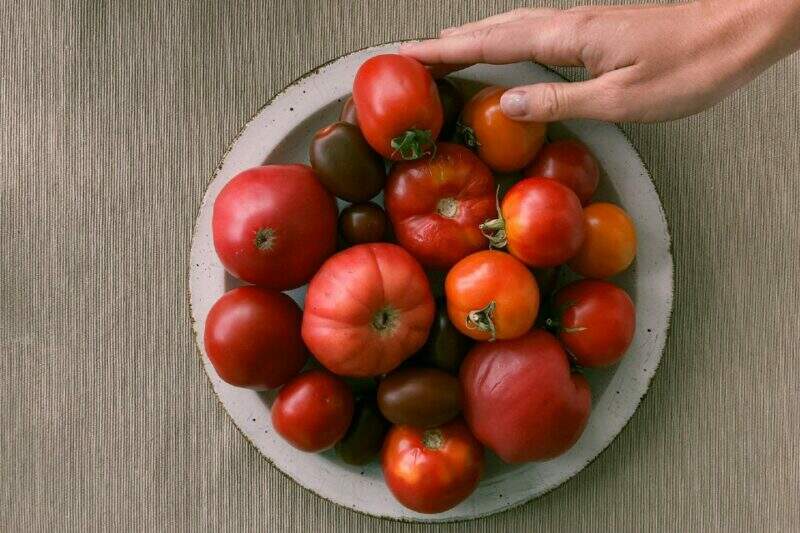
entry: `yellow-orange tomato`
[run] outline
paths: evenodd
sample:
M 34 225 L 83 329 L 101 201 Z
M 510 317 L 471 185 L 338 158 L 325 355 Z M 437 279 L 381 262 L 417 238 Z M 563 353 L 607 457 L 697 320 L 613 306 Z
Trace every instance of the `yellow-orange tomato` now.
M 600 279 L 611 277 L 627 269 L 635 258 L 637 240 L 633 221 L 625 211 L 616 205 L 608 203 L 594 203 L 584 208 L 584 217 L 585 237 L 582 245 L 578 252 L 568 263 L 572 270 L 584 277 Z
M 454 265 L 446 277 L 445 286 L 448 316 L 455 327 L 464 334 L 476 340 L 512 339 L 523 335 L 533 326 L 539 308 L 539 289 L 534 277 L 521 261 L 506 253 L 494 250 L 486 250 L 469 255 Z
M 503 87 L 493 86 L 479 91 L 466 105 L 463 111 L 461 121 L 467 146 L 476 147 L 479 157 L 492 169 L 499 172 L 510 172 L 520 170 L 531 162 L 545 142 L 546 124 L 534 122 L 523 122 L 510 119 L 501 111 L 500 98 L 507 89 Z

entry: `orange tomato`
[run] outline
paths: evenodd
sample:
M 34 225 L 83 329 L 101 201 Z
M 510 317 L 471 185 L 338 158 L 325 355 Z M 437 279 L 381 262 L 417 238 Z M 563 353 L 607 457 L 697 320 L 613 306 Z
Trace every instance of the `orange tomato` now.
M 533 326 L 539 308 L 539 291 L 534 276 L 519 260 L 506 253 L 494 250 L 486 250 L 469 255 L 454 265 L 445 279 L 445 288 L 448 316 L 455 327 L 464 334 L 476 340 L 512 339 L 523 335 Z
M 584 208 L 584 218 L 585 238 L 578 252 L 568 263 L 573 271 L 587 278 L 607 278 L 622 272 L 629 267 L 635 258 L 637 240 L 633 221 L 625 211 L 616 205 L 608 203 L 594 203 Z
M 494 86 L 480 90 L 466 105 L 462 114 L 462 129 L 467 145 L 476 148 L 479 157 L 494 170 L 500 172 L 510 172 L 520 170 L 531 162 L 545 142 L 546 124 L 534 122 L 523 122 L 510 119 L 501 111 L 500 98 L 507 88 Z

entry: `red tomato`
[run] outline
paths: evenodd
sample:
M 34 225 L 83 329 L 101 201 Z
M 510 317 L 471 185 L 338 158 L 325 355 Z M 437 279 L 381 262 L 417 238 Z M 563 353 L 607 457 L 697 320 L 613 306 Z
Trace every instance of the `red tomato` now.
M 497 232 L 489 239 L 495 247 L 507 246 L 510 253 L 530 266 L 539 268 L 556 266 L 566 262 L 576 254 L 584 239 L 584 229 L 583 214 L 580 202 L 574 192 L 554 180 L 542 178 L 529 178 L 516 183 L 506 194 L 501 205 L 501 218 L 482 224 L 481 228 L 486 232 Z
M 323 370 L 311 370 L 296 377 L 281 389 L 271 409 L 271 418 L 274 429 L 293 446 L 306 452 L 319 452 L 334 446 L 345 434 L 350 424 L 354 410 L 354 398 L 348 386 L 339 378 Z
M 439 143 L 435 156 L 394 165 L 386 185 L 385 196 L 386 207 L 399 243 L 410 252 L 426 267 L 445 270 L 470 253 L 486 248 L 486 241 L 478 225 L 495 216 L 496 210 L 494 181 L 488 168 L 468 149 L 455 144 Z
M 617 206 L 609 203 L 597 203 L 587 206 L 584 210 L 584 217 L 585 239 L 575 256 L 570 260 L 569 265 L 571 269 L 582 276 L 589 278 L 607 278 L 620 273 L 627 269 L 635 258 L 637 242 L 635 229 L 633 221 L 624 210 Z
M 612 365 L 620 360 L 632 342 L 635 330 L 635 307 L 629 295 L 622 289 L 608 282 L 595 280 L 581 280 L 565 286 L 555 294 L 555 307 L 561 315 L 558 321 L 558 336 L 566 348 L 575 358 L 579 365 L 589 367 L 602 367 Z
M 548 460 L 562 454 L 578 440 L 587 422 L 591 406 L 591 392 L 587 381 L 580 374 L 572 374 L 567 356 L 557 339 L 545 331 L 535 329 L 518 339 L 477 344 L 470 352 L 460 368 L 460 375 L 464 397 L 464 416 L 475 436 L 508 463 Z
M 573 190 L 583 205 L 588 204 L 595 192 L 599 183 L 600 171 L 597 160 L 585 145 L 577 139 L 565 139 L 546 144 L 539 152 L 536 158 L 526 171 L 524 177 L 541 177 L 553 179 Z
M 396 160 L 415 159 L 432 152 L 443 123 L 443 112 L 434 80 L 422 64 L 411 58 L 395 54 L 383 54 L 371 58 L 362 64 L 355 76 L 353 94 L 359 125 L 366 139 L 373 149 L 388 159 Z
M 415 259 L 399 246 L 385 243 L 355 245 L 330 258 L 310 282 L 306 297 L 302 328 L 302 336 L 311 351 L 321 363 L 334 373 L 354 377 L 369 377 L 389 372 L 424 345 L 434 317 L 435 307 L 429 284 L 424 272 Z
M 506 88 L 493 86 L 486 88 L 476 94 L 463 109 L 460 129 L 467 145 L 476 148 L 480 158 L 494 170 L 500 172 L 518 171 L 530 163 L 544 143 L 546 130 L 546 125 L 542 123 L 516 121 L 507 117 L 501 110 L 500 99 Z
M 301 310 L 294 301 L 283 293 L 252 286 L 247 286 L 233 289 L 222 296 L 212 307 L 206 319 L 204 334 L 204 343 L 207 354 L 218 375 L 225 381 L 233 385 L 260 390 L 279 387 L 300 371 L 309 356 L 301 338 L 300 331 L 302 316 Z
M 482 475 L 484 464 L 483 448 L 460 418 L 434 429 L 421 429 L 410 426 L 393 426 L 386 438 L 382 452 L 382 466 L 385 480 L 390 490 L 400 503 L 412 510 L 422 513 L 438 513 L 448 510 L 467 498 L 475 489 Z
M 532 273 L 519 261 L 507 253 L 494 250 L 485 250 L 471 255 L 461 260 L 449 271 L 445 280 L 445 291 L 449 318 L 455 327 L 465 335 L 478 340 L 510 339 L 522 335 L 533 326 L 538 312 L 539 300 L 538 286 Z
M 292 289 L 305 284 L 328 256 L 335 250 L 337 210 L 333 199 L 318 181 L 312 169 L 304 165 L 271 165 L 252 168 L 237 175 L 220 192 L 214 204 L 212 224 L 215 249 L 224 267 L 233 275 L 249 283 L 280 290 Z

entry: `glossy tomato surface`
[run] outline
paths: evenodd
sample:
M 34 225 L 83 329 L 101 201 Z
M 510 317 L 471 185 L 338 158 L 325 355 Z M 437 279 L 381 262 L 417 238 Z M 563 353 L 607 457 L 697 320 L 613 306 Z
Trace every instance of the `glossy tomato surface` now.
M 468 256 L 455 265 L 448 273 L 445 282 L 445 289 L 448 314 L 453 325 L 468 337 L 479 340 L 510 339 L 524 334 L 534 325 L 539 305 L 539 290 L 533 274 L 519 261 L 507 253 L 494 250 L 485 250 Z
M 364 62 L 355 75 L 353 94 L 359 126 L 365 137 L 374 150 L 386 158 L 392 160 L 415 159 L 433 151 L 433 145 L 440 132 L 443 121 L 443 112 L 435 82 L 423 65 L 414 59 L 396 54 L 383 54 L 371 58 Z
M 380 383 L 377 393 L 378 406 L 385 417 L 394 424 L 404 424 L 424 428 L 436 427 L 455 418 L 461 410 L 461 393 L 459 380 L 454 376 L 436 368 L 409 367 L 398 369 L 388 374 Z
M 341 379 L 323 370 L 311 370 L 297 376 L 281 389 L 271 409 L 271 418 L 274 429 L 286 440 L 296 448 L 309 452 L 319 452 L 334 446 L 345 434 L 351 422 L 354 410 L 354 401 L 351 391 Z
M 233 385 L 261 390 L 278 387 L 298 373 L 305 363 L 309 355 L 302 341 L 300 333 L 302 312 L 295 302 L 283 293 L 253 286 L 234 288 L 222 296 L 212 307 L 206 319 L 204 334 L 205 350 L 218 375 L 225 381 Z
M 634 337 L 636 320 L 634 303 L 624 290 L 609 282 L 597 280 L 580 280 L 566 286 L 559 290 L 555 297 L 555 307 L 561 316 L 558 322 L 558 337 L 579 365 L 587 367 L 605 367 L 616 363 L 623 357 Z
M 354 377 L 367 377 L 389 372 L 424 345 L 434 317 L 435 307 L 427 277 L 418 262 L 402 248 L 394 244 L 377 243 L 357 245 L 336 254 L 325 263 L 309 284 L 303 317 L 302 336 L 308 347 L 320 362 L 334 373 Z
M 228 272 L 242 280 L 258 285 L 279 290 L 296 288 L 306 283 L 324 261 L 335 250 L 337 209 L 333 199 L 320 183 L 312 169 L 304 165 L 270 165 L 252 168 L 237 175 L 219 193 L 214 204 L 212 219 L 213 240 L 218 257 Z
M 510 172 L 520 170 L 531 162 L 545 141 L 546 127 L 545 123 L 515 121 L 507 117 L 502 111 L 499 100 L 507 88 L 492 86 L 482 90 L 466 103 L 462 115 L 462 134 L 467 145 L 476 148 L 480 158 L 496 172 Z
M 460 418 L 438 428 L 424 430 L 408 426 L 394 426 L 387 435 L 382 452 L 382 466 L 385 480 L 390 490 L 401 504 L 419 513 L 438 513 L 448 510 L 467 498 L 475 489 L 483 473 L 484 463 L 483 448 Z
M 511 463 L 547 460 L 562 454 L 578 440 L 587 422 L 591 406 L 591 392 L 587 381 L 581 375 L 571 373 L 567 355 L 555 337 L 544 331 L 535 329 L 522 337 L 511 340 L 477 344 L 462 364 L 460 375 L 464 397 L 464 417 L 476 437 L 505 461 Z
M 382 241 L 386 238 L 388 223 L 384 210 L 379 206 L 371 202 L 359 204 L 353 204 L 344 209 L 339 215 L 339 229 L 342 236 L 348 244 L 359 244 Z
M 386 208 L 399 243 L 428 268 L 445 270 L 470 253 L 487 248 L 487 243 L 479 227 L 481 223 L 496 216 L 495 187 L 491 172 L 473 153 L 461 146 L 448 143 L 440 143 L 434 158 L 426 157 L 415 161 L 396 164 L 391 171 L 385 190 Z
M 533 163 L 525 171 L 524 177 L 543 177 L 553 179 L 568 187 L 576 194 L 583 205 L 587 205 L 596 191 L 600 177 L 600 169 L 597 160 L 584 143 L 576 139 L 565 139 L 555 141 L 543 146 Z
M 613 204 L 607 203 L 596 203 L 588 206 L 584 209 L 584 215 L 585 239 L 576 254 L 569 263 L 571 269 L 582 276 L 589 278 L 607 278 L 620 273 L 627 269 L 635 259 L 637 243 L 635 227 L 633 221 L 623 209 Z

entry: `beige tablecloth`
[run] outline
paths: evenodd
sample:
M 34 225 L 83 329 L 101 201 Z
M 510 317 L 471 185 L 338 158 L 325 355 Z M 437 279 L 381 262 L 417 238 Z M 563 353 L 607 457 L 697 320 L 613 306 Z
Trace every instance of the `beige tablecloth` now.
M 235 530 L 360 531 L 416 529 L 420 527 L 374 519 L 340 508 L 310 494 L 269 465 L 239 434 L 208 386 L 194 349 L 187 299 L 188 254 L 194 218 L 205 187 L 224 150 L 240 128 L 275 91 L 318 64 L 370 44 L 434 34 L 438 28 L 511 8 L 516 2 L 377 0 L 359 3 L 303 1 L 214 2 L 62 1 L 0 2 L 0 399 L 0 530 Z M 635 417 L 605 453 L 571 481 L 537 501 L 489 518 L 445 527 L 472 531 L 607 530 L 791 530 L 800 522 L 800 356 L 797 351 L 800 320 L 800 55 L 778 64 L 743 91 L 700 116 L 668 124 L 624 127 L 652 173 L 671 225 L 676 265 L 676 294 L 672 329 L 663 362 Z

